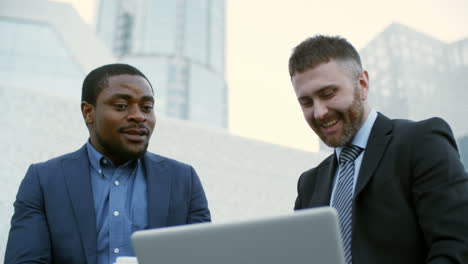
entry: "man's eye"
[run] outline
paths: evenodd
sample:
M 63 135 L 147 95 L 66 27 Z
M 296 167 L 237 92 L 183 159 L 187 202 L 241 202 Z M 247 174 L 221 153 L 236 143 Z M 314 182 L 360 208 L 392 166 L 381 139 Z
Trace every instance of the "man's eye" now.
M 152 111 L 153 107 L 153 105 L 145 105 L 143 106 L 142 107 L 143 111 L 148 112 Z
M 299 102 L 301 106 L 308 106 L 312 105 L 313 100 L 312 102 L 312 100 L 300 100 Z
M 127 104 L 114 104 L 114 106 L 117 110 L 122 111 L 126 109 L 127 108 Z
M 330 97 L 334 95 L 334 91 L 332 90 L 328 90 L 330 91 L 325 91 L 322 95 L 322 97 L 326 98 Z

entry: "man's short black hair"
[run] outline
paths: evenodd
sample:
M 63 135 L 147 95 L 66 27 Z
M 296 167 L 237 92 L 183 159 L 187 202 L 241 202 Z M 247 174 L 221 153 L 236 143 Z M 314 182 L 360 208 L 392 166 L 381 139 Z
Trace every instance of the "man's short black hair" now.
M 126 64 L 114 63 L 116 64 L 110 64 L 99 67 L 90 72 L 86 77 L 83 82 L 82 89 L 82 96 L 81 100 L 91 104 L 95 106 L 97 98 L 101 91 L 108 86 L 108 78 L 113 76 L 126 74 L 131 75 L 137 75 L 142 77 L 146 79 L 150 85 L 151 89 L 153 89 L 151 83 L 145 75 L 140 71 L 136 68 L 130 65 Z

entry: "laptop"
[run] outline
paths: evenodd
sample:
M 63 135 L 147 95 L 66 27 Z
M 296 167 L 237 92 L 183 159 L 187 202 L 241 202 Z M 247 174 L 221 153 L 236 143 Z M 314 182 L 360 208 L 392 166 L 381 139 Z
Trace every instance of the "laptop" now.
M 286 215 L 267 218 L 227 223 L 206 223 L 138 231 L 131 236 L 132 242 L 139 264 L 181 264 L 185 263 L 196 264 L 272 264 L 299 263 L 311 263 L 344 264 L 344 259 L 341 238 L 335 209 L 328 207 L 302 210 Z

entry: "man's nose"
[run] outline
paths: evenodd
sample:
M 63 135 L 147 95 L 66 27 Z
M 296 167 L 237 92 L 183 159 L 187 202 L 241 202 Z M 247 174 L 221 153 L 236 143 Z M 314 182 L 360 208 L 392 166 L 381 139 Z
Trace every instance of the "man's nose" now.
M 145 113 L 141 110 L 139 106 L 134 106 L 130 108 L 128 115 L 128 119 L 140 123 L 146 121 L 146 117 Z
M 319 120 L 325 118 L 328 112 L 328 108 L 326 104 L 326 103 L 319 101 L 315 101 L 314 104 L 313 109 L 314 119 Z

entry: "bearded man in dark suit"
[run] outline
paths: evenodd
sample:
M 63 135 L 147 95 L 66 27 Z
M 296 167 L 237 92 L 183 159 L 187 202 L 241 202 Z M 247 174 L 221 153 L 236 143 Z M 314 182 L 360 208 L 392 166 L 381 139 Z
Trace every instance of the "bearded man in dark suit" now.
M 323 142 L 334 149 L 334 153 L 317 166 L 303 173 L 298 182 L 298 194 L 295 204 L 295 210 L 324 206 L 332 206 L 337 210 L 342 236 L 346 263 L 410 264 L 423 263 L 468 263 L 468 177 L 460 160 L 455 140 L 449 125 L 441 118 L 432 118 L 418 122 L 392 119 L 372 109 L 368 103 L 369 75 L 362 67 L 359 54 L 347 40 L 338 36 L 317 35 L 302 42 L 294 50 L 289 61 L 289 70 L 292 84 L 306 121 Z

